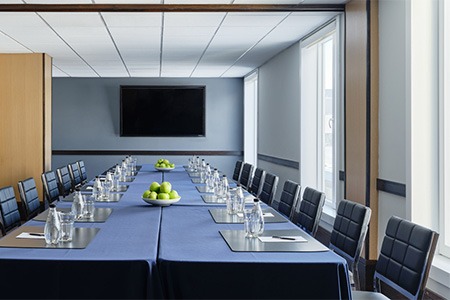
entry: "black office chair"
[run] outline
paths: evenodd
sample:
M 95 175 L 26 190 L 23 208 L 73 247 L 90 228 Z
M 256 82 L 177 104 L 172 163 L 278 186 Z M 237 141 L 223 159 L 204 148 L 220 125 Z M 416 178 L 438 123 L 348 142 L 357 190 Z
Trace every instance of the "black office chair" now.
M 358 265 L 363 245 L 368 229 L 368 225 L 370 221 L 371 209 L 361 204 L 345 200 L 341 200 L 338 206 L 337 212 L 332 231 L 329 248 L 333 250 L 347 261 L 349 268 L 353 275 L 354 284 L 356 289 L 360 290 L 360 285 L 358 269 Z
M 243 165 L 243 162 L 240 160 L 236 161 L 236 162 L 232 178 L 234 181 L 239 182 Z
M 294 224 L 295 224 L 313 236 L 316 234 L 322 213 L 324 203 L 326 198 L 325 194 L 309 187 L 306 187 L 303 193 L 302 199 L 299 204 L 299 208 L 298 211 L 294 211 L 294 215 L 292 220 Z
M 81 185 L 82 185 L 86 184 L 88 180 L 87 179 L 87 175 L 84 162 L 83 160 L 78 160 L 77 163 L 79 168 L 81 180 Z
M 43 184 L 45 197 L 45 209 L 47 209 L 49 205 L 50 204 L 54 202 L 59 200 L 60 193 L 57 180 L 56 175 L 54 171 L 50 171 L 46 172 L 41 175 L 41 179 Z
M 290 180 L 286 180 L 284 185 L 283 190 L 280 197 L 280 201 L 273 201 L 271 205 L 276 209 L 282 214 L 291 219 L 297 203 L 299 196 L 301 188 L 299 184 L 294 182 Z
M 258 197 L 261 191 L 262 186 L 265 178 L 265 171 L 257 167 L 254 173 L 252 181 L 248 191 L 253 195 L 253 196 Z
M 268 205 L 271 205 L 275 194 L 277 189 L 279 178 L 275 175 L 271 173 L 266 173 L 265 176 L 264 181 L 262 185 L 261 191 L 258 198 L 262 201 Z
M 248 163 L 244 163 L 241 174 L 239 180 L 238 184 L 243 187 L 243 188 L 248 189 L 250 183 L 253 175 L 253 165 L 252 165 Z
M 73 162 L 75 163 L 71 163 L 67 165 L 71 182 L 71 189 L 74 190 L 79 187 L 81 186 L 82 179 L 81 178 L 79 167 L 77 162 Z
M 356 291 L 352 292 L 353 299 L 366 299 L 369 297 L 376 299 L 387 298 L 382 296 L 380 282 L 387 285 L 401 293 L 409 299 L 422 299 L 424 294 L 429 272 L 439 236 L 439 234 L 429 229 L 400 218 L 393 215 L 388 222 L 385 234 L 376 266 L 374 277 L 374 288 L 376 292 L 372 292 Z
M 66 166 L 56 169 L 56 170 L 58 182 L 58 186 L 60 191 L 60 195 L 64 197 L 65 196 L 66 196 L 72 192 L 72 185 L 69 173 L 67 166 Z
M 29 178 L 18 182 L 18 187 L 23 209 L 25 216 L 25 220 L 29 220 L 37 215 L 41 212 L 41 203 L 38 194 L 34 178 Z
M 1 227 L 3 235 L 4 235 L 11 230 L 21 225 L 21 221 L 20 214 L 14 192 L 14 190 L 11 186 L 0 188 L 0 208 L 3 226 Z

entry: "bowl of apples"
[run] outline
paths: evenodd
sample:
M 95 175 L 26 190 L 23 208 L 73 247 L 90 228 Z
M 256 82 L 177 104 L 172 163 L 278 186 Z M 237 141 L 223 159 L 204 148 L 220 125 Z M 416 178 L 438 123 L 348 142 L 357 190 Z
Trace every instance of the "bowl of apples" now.
M 175 168 L 175 164 L 171 163 L 169 160 L 165 159 L 160 159 L 156 162 L 154 166 L 156 170 L 161 171 L 170 171 L 174 169 Z
M 157 182 L 153 182 L 150 186 L 148 190 L 144 191 L 142 196 L 142 200 L 147 203 L 156 206 L 169 206 L 179 201 L 182 198 L 178 195 L 177 191 L 173 190 L 170 182 L 163 182 L 160 184 Z

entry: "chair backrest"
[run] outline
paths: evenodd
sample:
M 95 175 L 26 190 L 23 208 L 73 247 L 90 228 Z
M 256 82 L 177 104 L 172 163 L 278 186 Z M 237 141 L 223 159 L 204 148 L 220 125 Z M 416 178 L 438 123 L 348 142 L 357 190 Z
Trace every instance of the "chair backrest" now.
M 246 189 L 248 189 L 253 173 L 253 165 L 252 165 L 248 163 L 244 163 L 240 177 L 239 182 L 240 185 Z
M 73 162 L 75 163 L 71 163 L 67 165 L 71 182 L 71 186 L 72 190 L 75 190 L 75 188 L 79 187 L 81 184 L 82 179 L 81 179 L 79 167 L 77 162 Z
M 271 205 L 275 194 L 277 189 L 279 178 L 275 175 L 271 173 L 266 173 L 259 197 L 259 199 L 268 205 Z
M 236 162 L 233 174 L 232 179 L 237 182 L 239 181 L 243 165 L 243 162 L 240 160 L 236 161 Z
M 61 196 L 65 196 L 69 194 L 72 190 L 72 185 L 69 173 L 67 166 L 66 166 L 59 168 L 56 170 L 58 182 L 58 185 L 60 190 L 60 194 Z
M 85 184 L 87 181 L 87 175 L 84 162 L 83 160 L 81 160 L 77 161 L 77 162 L 80 173 L 81 180 L 81 184 Z
M 4 229 L 3 235 L 4 234 L 14 228 L 21 225 L 20 213 L 18 208 L 17 201 L 15 197 L 14 190 L 11 186 L 0 188 L 0 208 L 3 224 L 3 231 Z
M 294 212 L 293 222 L 307 232 L 313 236 L 316 234 L 320 220 L 324 203 L 325 203 L 325 194 L 314 189 L 309 187 L 306 187 L 303 193 L 302 200 L 299 205 L 299 210 Z
M 358 263 L 361 254 L 362 248 L 368 229 L 371 213 L 371 209 L 361 204 L 346 200 L 341 200 L 338 207 L 331 235 L 329 248 L 333 250 L 342 257 L 347 260 L 350 270 L 355 269 Z
M 41 175 L 41 179 L 43 184 L 46 203 L 49 204 L 53 203 L 55 201 L 59 200 L 60 190 L 59 192 L 58 184 L 55 172 L 53 171 L 49 171 L 47 172 L 46 172 Z M 47 204 L 45 208 L 47 208 Z
M 253 196 L 258 197 L 261 191 L 262 186 L 265 178 L 265 172 L 263 169 L 257 168 L 256 169 L 254 173 L 252 181 L 250 186 L 249 191 Z
M 19 192 L 23 207 L 25 215 L 25 220 L 29 220 L 37 215 L 41 212 L 41 205 L 36 186 L 34 178 L 29 178 L 18 182 Z
M 382 281 L 406 296 L 410 299 L 422 299 L 427 281 L 439 234 L 429 229 L 400 218 L 393 215 L 388 222 L 379 257 L 376 266 L 374 278 L 374 284 L 376 289 L 380 291 L 379 281 Z
M 280 197 L 280 201 L 272 203 L 272 206 L 285 216 L 291 219 L 298 201 L 299 196 L 301 188 L 299 184 L 294 182 L 290 180 L 286 180 L 284 184 L 283 190 Z

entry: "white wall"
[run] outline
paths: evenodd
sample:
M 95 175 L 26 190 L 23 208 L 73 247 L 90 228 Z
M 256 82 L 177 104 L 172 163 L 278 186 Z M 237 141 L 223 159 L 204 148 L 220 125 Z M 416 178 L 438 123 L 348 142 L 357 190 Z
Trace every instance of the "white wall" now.
M 300 68 L 299 64 L 300 56 L 300 48 L 298 42 L 276 56 L 260 67 L 259 71 L 258 126 L 258 153 L 274 157 L 298 162 L 300 157 Z M 278 199 L 285 180 L 289 179 L 300 183 L 300 174 L 298 169 L 291 168 L 274 164 L 269 162 L 258 160 L 258 165 L 268 171 L 278 175 L 280 179 L 276 197 Z

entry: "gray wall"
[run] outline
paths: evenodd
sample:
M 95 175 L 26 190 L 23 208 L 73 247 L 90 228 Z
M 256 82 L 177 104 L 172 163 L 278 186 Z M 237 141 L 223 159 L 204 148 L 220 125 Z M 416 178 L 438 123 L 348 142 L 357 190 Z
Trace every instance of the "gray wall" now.
M 243 79 L 195 79 L 173 78 L 53 78 L 53 99 L 52 150 L 143 150 L 160 151 L 173 150 L 202 151 L 214 150 L 237 151 L 243 151 Z M 206 137 L 164 137 L 120 137 L 120 85 L 206 85 Z M 56 168 L 81 158 L 85 161 L 88 174 L 91 177 L 103 171 L 108 167 L 121 160 L 124 156 L 82 156 L 52 155 L 52 169 Z M 239 156 L 207 156 L 206 160 L 211 162 L 226 173 L 231 175 L 236 160 L 243 158 Z M 154 163 L 160 156 L 138 156 L 139 163 Z M 186 156 L 167 157 L 177 164 L 187 164 Z
M 258 81 L 258 92 L 259 96 L 258 103 L 258 153 L 269 156 L 298 162 L 300 157 L 300 122 L 299 118 L 300 110 L 300 50 L 299 43 L 297 43 L 282 52 L 260 67 Z M 277 174 L 280 178 L 276 199 L 279 197 L 285 180 L 289 179 L 300 183 L 300 173 L 298 169 L 283 166 L 264 161 L 258 159 L 258 165 L 270 172 Z
M 406 1 L 391 1 L 381 0 L 379 6 L 379 104 L 379 178 L 405 184 L 406 180 L 406 161 L 405 157 L 406 151 L 406 121 L 405 117 L 406 103 L 406 52 L 406 39 L 402 38 L 406 33 Z M 405 198 L 379 191 L 378 225 L 379 249 L 383 238 L 388 219 L 393 215 L 406 218 Z

